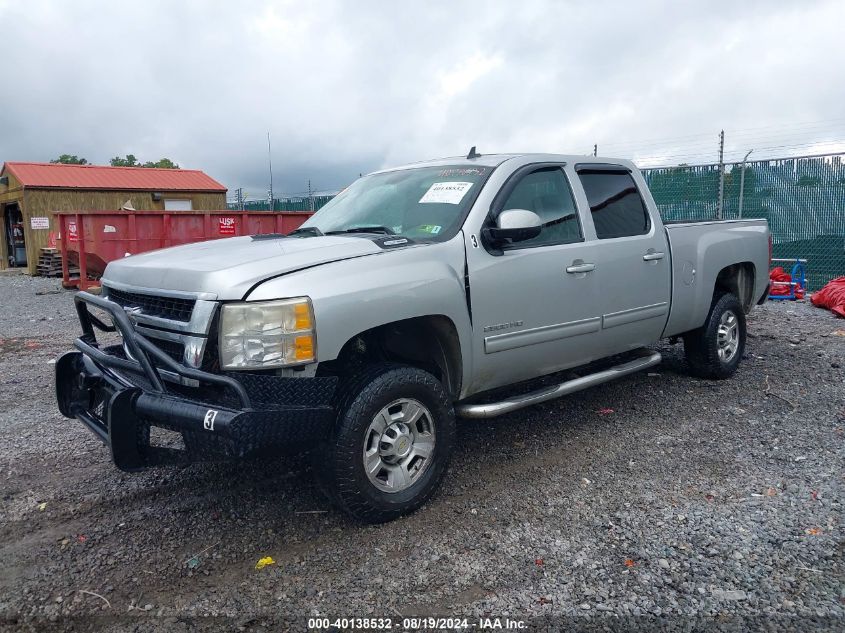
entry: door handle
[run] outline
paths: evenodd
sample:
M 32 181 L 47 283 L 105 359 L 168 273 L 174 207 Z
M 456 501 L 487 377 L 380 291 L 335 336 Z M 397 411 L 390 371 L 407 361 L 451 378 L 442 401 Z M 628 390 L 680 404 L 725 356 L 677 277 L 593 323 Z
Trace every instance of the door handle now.
M 649 252 L 643 255 L 643 261 L 652 261 L 659 260 L 664 258 L 665 254 L 664 252 Z
M 565 269 L 567 273 L 572 274 L 592 272 L 595 268 L 595 263 L 576 263 L 572 262 L 574 263 Z

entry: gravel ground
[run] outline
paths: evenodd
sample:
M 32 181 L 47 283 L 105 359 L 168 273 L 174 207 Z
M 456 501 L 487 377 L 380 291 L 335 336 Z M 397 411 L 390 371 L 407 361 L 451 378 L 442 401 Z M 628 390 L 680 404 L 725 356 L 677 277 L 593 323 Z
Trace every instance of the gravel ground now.
M 70 346 L 78 330 L 70 292 L 59 290 L 58 281 L 0 274 L 0 466 L 4 475 L 0 511 L 0 629 L 149 630 L 305 630 L 307 615 L 389 617 L 398 625 L 405 615 L 461 616 L 521 619 L 531 628 L 692 629 L 694 625 L 776 630 L 842 630 L 845 625 L 845 587 L 843 569 L 843 473 L 845 469 L 845 321 L 803 303 L 769 303 L 750 315 L 747 355 L 734 379 L 718 383 L 686 376 L 681 346 L 663 346 L 664 363 L 651 371 L 491 421 L 462 421 L 451 469 L 438 496 L 418 513 L 383 526 L 360 526 L 326 506 L 304 459 L 160 468 L 129 475 L 114 469 L 104 446 L 78 423 L 61 418 L 53 401 L 51 360 Z M 270 555 L 276 563 L 257 571 L 256 561 Z

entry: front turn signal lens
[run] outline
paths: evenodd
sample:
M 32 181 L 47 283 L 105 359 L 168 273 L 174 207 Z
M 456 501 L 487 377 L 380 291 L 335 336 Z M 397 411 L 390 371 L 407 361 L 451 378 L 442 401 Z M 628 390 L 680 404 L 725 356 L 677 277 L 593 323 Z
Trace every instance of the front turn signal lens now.
M 310 362 L 315 360 L 315 349 L 313 335 L 299 335 L 294 340 L 294 355 L 296 362 Z

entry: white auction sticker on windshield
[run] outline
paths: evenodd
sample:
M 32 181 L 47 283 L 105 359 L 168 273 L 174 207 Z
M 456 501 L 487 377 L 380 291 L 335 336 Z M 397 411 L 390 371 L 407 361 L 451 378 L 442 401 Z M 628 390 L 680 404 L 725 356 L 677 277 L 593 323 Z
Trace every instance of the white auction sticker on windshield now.
M 469 182 L 437 182 L 432 184 L 428 190 L 419 201 L 419 203 L 436 203 L 459 204 L 469 189 L 472 187 L 473 183 Z

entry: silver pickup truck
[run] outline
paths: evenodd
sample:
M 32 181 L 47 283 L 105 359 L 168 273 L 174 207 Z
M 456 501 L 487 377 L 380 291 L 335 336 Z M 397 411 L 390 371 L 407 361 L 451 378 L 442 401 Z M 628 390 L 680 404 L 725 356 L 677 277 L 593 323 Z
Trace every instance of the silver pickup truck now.
M 317 472 L 334 502 L 351 515 L 367 522 L 386 521 L 418 508 L 434 493 L 445 473 L 453 447 L 456 417 L 487 418 L 545 401 L 659 364 L 661 354 L 649 348 L 663 338 L 682 339 L 690 370 L 699 377 L 728 378 L 741 362 L 746 338 L 746 313 L 767 297 L 771 242 L 765 220 L 663 224 L 638 168 L 626 160 L 564 155 L 478 155 L 474 148 L 467 157 L 434 160 L 381 171 L 360 178 L 290 235 L 255 235 L 187 245 L 129 257 L 107 265 L 100 295 L 80 292 L 74 296 L 83 334 L 56 365 L 57 401 L 62 414 L 81 421 L 106 443 L 118 468 L 132 470 L 181 458 L 243 457 L 264 450 L 311 450 Z M 184 450 L 150 445 L 150 426 L 181 432 Z M 97 331 L 113 332 L 111 345 L 97 341 Z

